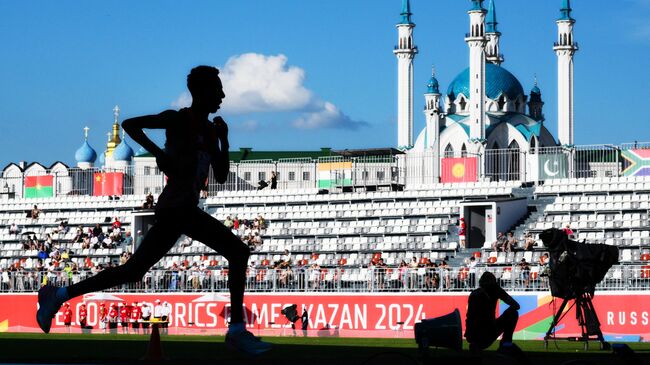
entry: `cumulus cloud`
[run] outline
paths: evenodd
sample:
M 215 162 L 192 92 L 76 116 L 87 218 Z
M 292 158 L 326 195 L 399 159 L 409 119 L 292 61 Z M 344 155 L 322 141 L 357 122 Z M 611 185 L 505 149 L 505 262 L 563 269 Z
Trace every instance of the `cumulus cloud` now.
M 292 126 L 303 129 L 332 128 L 356 129 L 369 123 L 353 121 L 331 102 L 324 101 L 313 92 L 304 86 L 305 76 L 305 71 L 298 67 L 289 65 L 286 55 L 266 55 L 254 53 L 247 53 L 231 57 L 220 70 L 226 96 L 222 105 L 222 112 L 228 114 L 269 113 L 287 112 L 294 113 L 304 113 L 298 119 L 293 121 Z M 183 92 L 171 105 L 176 108 L 187 107 L 191 102 L 191 97 L 188 92 Z M 246 127 L 254 129 L 258 127 L 257 122 Z
M 287 65 L 287 57 L 283 55 L 269 56 L 253 53 L 247 53 L 229 59 L 221 71 L 221 77 L 224 84 L 224 90 L 227 95 L 223 105 L 224 112 L 233 113 L 267 112 L 290 111 L 301 110 L 309 106 L 313 99 L 313 93 L 304 87 L 305 72 L 301 68 Z
M 333 104 L 329 102 L 324 102 L 319 110 L 313 112 L 307 113 L 294 121 L 293 126 L 300 129 L 336 128 L 343 129 L 355 130 L 369 125 L 367 122 L 353 120 Z

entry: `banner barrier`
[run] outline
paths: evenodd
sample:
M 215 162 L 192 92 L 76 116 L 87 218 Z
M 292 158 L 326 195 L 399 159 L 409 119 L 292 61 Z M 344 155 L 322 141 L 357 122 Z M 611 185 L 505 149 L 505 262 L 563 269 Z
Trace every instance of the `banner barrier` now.
M 444 315 L 458 308 L 464 325 L 468 293 L 394 293 L 388 294 L 354 293 L 347 294 L 331 293 L 279 293 L 259 294 L 245 296 L 245 314 L 247 325 L 252 332 L 263 335 L 294 335 L 290 323 L 281 312 L 283 308 L 296 303 L 299 317 L 305 309 L 309 318 L 307 330 L 303 333 L 300 319 L 295 323 L 296 335 L 356 337 L 413 337 L 413 325 L 420 320 Z M 156 300 L 171 303 L 169 334 L 190 334 L 221 335 L 225 333 L 230 311 L 228 295 L 213 293 L 169 293 L 142 294 L 100 293 L 70 300 L 73 324 L 69 330 L 64 325 L 62 312 L 57 313 L 51 332 L 81 332 L 78 322 L 80 304 L 86 303 L 88 314 L 88 325 L 93 327 L 92 333 L 102 333 L 98 325 L 99 303 L 115 303 L 120 307 L 124 301 L 130 306 L 134 301 L 152 307 L 152 315 Z M 641 340 L 650 339 L 650 293 L 640 292 L 597 292 L 593 300 L 604 334 L 611 338 Z M 539 339 L 543 337 L 561 300 L 552 298 L 548 292 L 511 292 L 512 297 L 520 303 L 519 320 L 515 335 L 515 339 Z M 37 293 L 20 294 L 0 294 L 0 332 L 39 332 L 35 317 L 37 306 Z M 563 336 L 579 334 L 580 330 L 572 308 L 555 332 Z M 500 314 L 507 306 L 501 302 L 497 309 Z

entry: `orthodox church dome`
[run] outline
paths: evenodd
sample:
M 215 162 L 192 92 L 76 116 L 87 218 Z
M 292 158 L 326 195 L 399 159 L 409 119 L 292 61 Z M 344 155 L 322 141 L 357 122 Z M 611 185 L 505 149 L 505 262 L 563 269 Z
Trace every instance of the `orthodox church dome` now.
M 113 160 L 116 161 L 129 161 L 133 158 L 134 154 L 134 152 L 132 148 L 128 145 L 125 139 L 124 138 L 118 146 L 117 146 L 113 152 Z
M 520 96 L 525 94 L 522 86 L 515 76 L 504 68 L 491 63 L 486 63 L 485 67 L 486 71 L 486 96 L 493 100 L 498 99 L 500 95 L 504 94 L 508 99 L 515 99 Z M 467 67 L 453 80 L 448 89 L 447 93 L 454 101 L 461 93 L 468 99 L 470 94 L 470 71 Z
M 81 147 L 75 152 L 75 160 L 79 163 L 94 163 L 97 158 L 97 154 L 95 150 L 91 147 L 86 139 Z

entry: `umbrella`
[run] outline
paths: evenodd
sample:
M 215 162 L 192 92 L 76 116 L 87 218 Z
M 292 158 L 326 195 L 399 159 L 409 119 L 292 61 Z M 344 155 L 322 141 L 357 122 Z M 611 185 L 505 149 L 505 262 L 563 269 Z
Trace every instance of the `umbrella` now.
M 99 292 L 101 293 L 96 293 L 88 294 L 84 295 L 83 300 L 86 301 L 118 301 L 120 302 L 125 301 L 121 298 L 116 296 L 109 293 Z
M 192 300 L 192 302 L 226 302 L 226 303 L 230 302 L 230 300 L 229 296 L 218 293 L 212 292 L 210 292 L 196 299 Z

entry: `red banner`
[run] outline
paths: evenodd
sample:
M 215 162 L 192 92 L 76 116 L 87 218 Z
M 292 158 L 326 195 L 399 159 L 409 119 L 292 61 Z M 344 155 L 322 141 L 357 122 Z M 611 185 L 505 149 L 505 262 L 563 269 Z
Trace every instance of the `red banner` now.
M 475 182 L 476 182 L 478 177 L 477 170 L 477 158 L 473 157 L 467 158 L 442 158 L 441 179 L 441 183 Z
M 116 195 L 121 196 L 123 193 L 123 178 L 124 174 L 121 172 L 101 172 L 97 173 L 94 173 L 93 196 L 111 196 Z
M 440 316 L 452 312 L 456 307 L 460 310 L 464 328 L 468 293 L 447 294 L 417 293 L 366 294 L 362 293 L 336 294 L 323 293 L 307 294 L 278 293 L 274 294 L 248 294 L 245 299 L 245 316 L 249 328 L 271 334 L 286 331 L 289 323 L 280 311 L 286 306 L 297 303 L 299 316 L 305 308 L 309 316 L 309 329 L 318 332 L 328 328 L 337 330 L 339 336 L 396 337 L 412 337 L 413 325 L 422 319 Z M 128 294 L 115 293 L 106 295 L 116 303 L 124 301 L 130 304 L 135 301 L 152 307 L 157 298 L 171 304 L 170 326 L 175 329 L 171 333 L 196 333 L 215 334 L 225 331 L 230 311 L 228 296 L 214 293 L 178 294 Z M 628 336 L 633 335 L 647 337 L 650 333 L 650 293 L 597 293 L 593 301 L 605 335 Z M 521 305 L 515 337 L 521 339 L 539 339 L 545 334 L 559 301 L 553 306 L 548 292 L 527 293 L 510 293 Z M 24 294 L 0 294 L 0 331 L 38 331 L 35 316 L 37 301 L 36 293 Z M 557 329 L 558 336 L 572 335 L 580 332 L 574 313 L 568 313 Z M 88 325 L 97 328 L 99 302 L 86 297 L 88 312 Z M 70 301 L 73 314 L 73 323 L 79 331 L 78 318 L 82 297 Z M 53 324 L 54 332 L 64 332 L 63 313 L 59 312 Z M 498 312 L 505 310 L 502 305 Z

